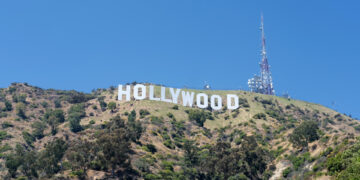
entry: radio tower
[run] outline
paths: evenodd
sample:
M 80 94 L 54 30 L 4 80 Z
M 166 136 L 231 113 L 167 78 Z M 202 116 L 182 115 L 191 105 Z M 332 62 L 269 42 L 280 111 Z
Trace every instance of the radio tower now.
M 262 42 L 262 52 L 261 50 L 262 59 L 260 64 L 261 70 L 261 78 L 263 89 L 263 94 L 274 95 L 275 93 L 273 87 L 272 78 L 270 70 L 270 66 L 269 66 L 267 57 L 266 52 L 266 47 L 264 30 L 263 15 L 261 15 L 261 25 L 260 30 L 261 28 Z
M 261 25 L 260 27 L 262 39 L 262 49 L 261 51 L 262 59 L 260 63 L 261 73 L 260 71 L 260 76 L 254 75 L 254 77 L 250 79 L 249 78 L 248 85 L 252 92 L 255 92 L 270 95 L 274 95 L 275 93 L 274 89 L 273 88 L 272 78 L 270 70 L 270 66 L 269 66 L 267 57 L 266 52 L 266 47 L 264 30 L 263 15 L 261 15 Z

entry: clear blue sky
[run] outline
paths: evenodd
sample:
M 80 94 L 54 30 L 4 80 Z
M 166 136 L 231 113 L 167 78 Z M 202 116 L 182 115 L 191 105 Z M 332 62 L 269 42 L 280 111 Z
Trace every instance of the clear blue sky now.
M 0 1 L 0 87 L 6 87 L 12 82 L 24 82 L 44 88 L 73 89 L 88 92 L 95 88 L 103 88 L 132 81 L 160 83 L 168 86 L 181 87 L 202 88 L 205 80 L 209 81 L 214 89 L 247 89 L 247 79 L 259 71 L 260 51 L 260 35 L 259 28 L 261 11 L 264 15 L 269 63 L 272 71 L 275 89 L 278 95 L 288 91 L 292 97 L 333 107 L 341 112 L 360 117 L 359 73 L 360 61 L 360 1 L 338 1 L 322 0 L 292 1 L 284 0 L 280 1 L 198 0 L 144 0 L 110 1 L 18 1 Z

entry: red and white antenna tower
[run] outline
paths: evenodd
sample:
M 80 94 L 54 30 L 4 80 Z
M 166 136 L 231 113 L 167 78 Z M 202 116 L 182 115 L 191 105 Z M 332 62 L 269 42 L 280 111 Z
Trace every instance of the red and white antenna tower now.
M 266 47 L 264 29 L 263 16 L 261 13 L 261 27 L 260 27 L 262 38 L 262 52 L 261 50 L 262 59 L 260 64 L 261 72 L 260 76 L 262 84 L 262 92 L 263 94 L 274 95 L 275 93 L 273 86 L 272 80 L 272 76 L 270 70 L 270 66 L 268 63 L 268 61 L 266 51 Z
M 252 78 L 248 80 L 248 84 L 251 91 L 253 92 L 265 94 L 270 95 L 274 95 L 275 93 L 273 86 L 272 80 L 272 76 L 270 70 L 270 66 L 268 62 L 266 51 L 266 47 L 264 29 L 263 16 L 261 13 L 261 25 L 260 27 L 262 39 L 262 46 L 261 53 L 262 59 L 260 63 L 260 69 L 261 67 L 260 76 L 256 75 Z

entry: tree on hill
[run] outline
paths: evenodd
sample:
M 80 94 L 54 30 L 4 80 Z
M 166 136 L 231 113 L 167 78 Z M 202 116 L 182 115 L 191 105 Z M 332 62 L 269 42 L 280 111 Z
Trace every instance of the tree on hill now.
M 67 101 L 72 104 L 83 103 L 89 100 L 94 98 L 94 96 L 90 94 L 87 94 L 79 92 L 73 90 L 71 91 L 65 91 L 60 93 L 63 94 L 63 98 Z
M 80 124 L 81 119 L 77 116 L 73 116 L 75 115 L 71 116 L 68 119 L 70 127 L 70 129 L 72 132 L 76 132 L 75 133 L 83 130 L 82 126 Z
M 38 139 L 40 139 L 44 137 L 44 131 L 46 127 L 46 124 L 45 123 L 40 121 L 37 121 L 31 124 L 32 129 L 33 127 L 32 135 Z
M 39 167 L 36 161 L 37 159 L 37 155 L 35 151 L 30 151 L 25 149 L 22 145 L 18 144 L 17 143 L 15 150 L 15 152 L 8 155 L 7 156 L 5 164 L 10 176 L 14 178 L 18 169 L 29 179 L 32 179 L 32 177 L 38 178 L 37 169 Z
M 86 170 L 92 166 L 92 163 L 96 162 L 96 155 L 98 152 L 99 147 L 98 149 L 95 144 L 96 143 L 85 140 L 78 140 L 69 145 L 69 149 L 68 149 L 66 154 L 66 158 L 71 162 L 73 171 L 80 170 L 81 174 L 77 175 L 82 179 L 86 179 Z
M 190 109 L 188 112 L 188 116 L 190 121 L 195 121 L 195 123 L 202 127 L 204 124 L 207 118 L 208 119 L 213 119 L 213 118 L 210 112 L 206 112 L 203 110 L 194 109 Z
M 128 116 L 128 122 L 134 122 L 136 118 L 136 111 L 134 110 L 132 110 Z
M 51 110 L 47 111 L 44 115 L 43 120 L 49 124 L 51 128 L 51 131 L 52 135 L 55 135 L 57 131 L 57 126 L 65 121 L 65 117 L 64 113 L 61 109 L 57 109 L 55 110 Z
M 112 174 L 114 175 L 115 170 L 119 168 L 127 168 L 131 165 L 130 164 L 128 153 L 130 152 L 130 144 L 127 137 L 125 129 L 117 129 L 114 131 L 109 133 L 105 133 L 100 136 L 97 141 L 97 144 L 101 150 L 101 154 L 103 161 L 103 163 L 107 169 L 111 169 Z
M 116 103 L 114 102 L 109 102 L 107 106 L 108 109 L 112 111 L 110 112 L 113 113 L 116 108 Z
M 61 170 L 61 167 L 60 162 L 68 147 L 68 145 L 64 140 L 57 138 L 56 139 L 52 141 L 48 144 L 46 145 L 45 150 L 41 151 L 38 158 L 38 163 L 41 165 L 39 170 L 44 173 L 49 177 L 50 177 L 54 174 L 55 174 Z
M 24 103 L 18 103 L 16 107 L 16 113 L 20 118 L 25 119 L 27 118 L 25 113 L 26 109 L 26 107 Z
M 131 152 L 130 143 L 133 139 L 137 139 L 137 137 L 132 137 L 134 136 L 132 128 L 122 120 L 118 114 L 106 125 L 105 129 L 100 132 L 96 142 L 97 146 L 99 149 L 98 158 L 103 166 L 107 169 L 111 170 L 112 174 L 113 175 L 117 174 L 118 177 L 123 178 L 127 177 L 130 173 L 129 174 L 125 173 L 120 173 L 126 171 L 131 171 L 131 168 L 129 154 Z M 120 170 L 120 171 L 116 174 L 116 170 Z
M 304 122 L 300 124 L 297 128 L 296 127 L 291 135 L 290 133 L 290 142 L 293 143 L 294 146 L 299 147 L 307 147 L 309 143 L 319 139 L 318 130 L 319 129 L 318 124 L 314 121 L 304 121 Z
M 12 105 L 10 101 L 6 100 L 5 103 L 5 110 L 8 111 L 12 111 L 13 107 L 12 109 Z
M 106 102 L 104 101 L 105 97 L 103 96 L 99 97 L 97 99 L 100 105 L 102 111 L 105 111 L 107 106 Z
M 209 146 L 205 149 L 198 148 L 193 142 L 189 141 L 185 142 L 184 147 L 185 152 L 184 157 L 185 165 L 184 170 L 185 176 L 189 179 L 235 179 L 239 178 L 246 179 L 263 179 L 263 175 L 266 169 L 267 163 L 271 161 L 269 154 L 256 144 L 256 139 L 252 136 L 245 136 L 242 140 L 240 147 L 232 148 L 229 142 L 218 141 L 214 146 Z
M 78 132 L 84 129 L 82 127 L 80 124 L 81 118 L 85 117 L 86 115 L 84 104 L 77 104 L 72 106 L 71 106 L 69 110 L 68 111 L 68 119 L 70 126 L 70 130 L 73 132 Z
M 129 131 L 131 140 L 136 141 L 139 139 L 141 135 L 144 130 L 143 126 L 142 126 L 140 121 L 136 121 L 136 111 L 134 110 L 132 110 L 129 115 L 128 118 L 127 127 Z

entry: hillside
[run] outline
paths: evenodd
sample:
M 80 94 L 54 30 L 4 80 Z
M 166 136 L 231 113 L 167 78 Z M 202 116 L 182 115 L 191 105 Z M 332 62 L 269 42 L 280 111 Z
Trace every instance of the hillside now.
M 191 90 L 195 92 L 202 92 L 224 96 L 229 93 L 239 95 L 240 108 L 236 110 L 224 109 L 217 111 L 186 107 L 165 102 L 145 100 L 117 101 L 117 88 L 98 89 L 89 94 L 79 92 L 48 89 L 47 90 L 21 83 L 14 83 L 7 88 L 0 89 L 0 137 L 1 141 L 0 152 L 0 179 L 177 179 L 328 179 L 333 178 L 344 179 L 356 177 L 359 167 L 353 159 L 359 158 L 359 141 L 360 125 L 358 121 L 321 105 L 273 96 L 269 96 L 243 91 L 213 91 Z

